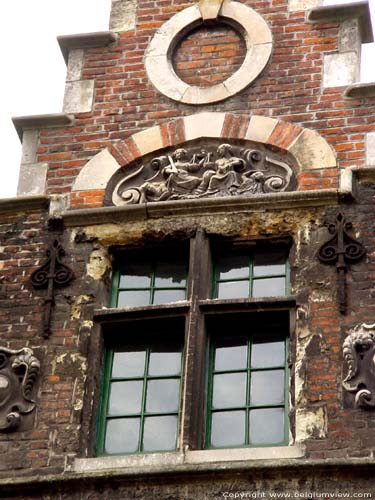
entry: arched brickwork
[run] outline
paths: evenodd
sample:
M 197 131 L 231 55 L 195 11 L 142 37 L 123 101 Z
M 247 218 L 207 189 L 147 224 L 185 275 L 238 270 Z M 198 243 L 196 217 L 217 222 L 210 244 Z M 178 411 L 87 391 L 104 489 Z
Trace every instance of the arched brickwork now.
M 177 146 L 190 141 L 201 138 L 234 139 L 248 140 L 277 148 L 289 153 L 294 160 L 301 180 L 306 179 L 322 178 L 322 171 L 330 172 L 337 167 L 336 157 L 334 152 L 325 139 L 315 131 L 281 120 L 258 115 L 236 115 L 231 113 L 211 112 L 204 112 L 173 120 L 138 132 L 126 139 L 115 142 L 109 149 L 100 153 L 90 160 L 81 171 L 74 184 L 71 196 L 71 205 L 73 209 L 83 206 L 102 206 L 106 184 L 118 168 L 124 167 L 143 156 L 171 146 Z M 322 179 L 321 185 L 314 181 L 310 187 L 299 186 L 303 189 L 333 187 Z

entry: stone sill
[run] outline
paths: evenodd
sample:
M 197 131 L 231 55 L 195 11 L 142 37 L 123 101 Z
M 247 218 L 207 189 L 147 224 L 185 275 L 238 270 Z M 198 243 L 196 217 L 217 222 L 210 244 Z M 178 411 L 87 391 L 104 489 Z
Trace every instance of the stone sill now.
M 117 223 L 166 217 L 197 216 L 201 215 L 226 214 L 232 212 L 249 212 L 262 209 L 292 209 L 304 207 L 326 206 L 328 204 L 337 204 L 342 196 L 347 194 L 335 189 L 299 191 L 248 196 L 215 198 L 192 200 L 180 200 L 119 207 L 110 207 L 70 210 L 62 212 L 63 221 L 67 227 L 95 225 L 100 224 Z
M 216 470 L 217 466 L 214 464 L 225 464 L 225 468 L 235 462 L 241 462 L 265 460 L 287 460 L 300 458 L 304 457 L 305 449 L 301 446 L 296 445 L 292 446 L 271 447 L 204 450 L 180 452 L 173 452 L 111 456 L 92 458 L 76 459 L 74 463 L 73 470 L 79 473 L 109 470 L 125 469 L 124 472 L 128 469 L 130 474 L 138 475 L 149 470 L 150 473 L 161 472 L 172 472 L 172 468 L 178 470 L 183 470 L 186 465 L 199 466 L 212 470 Z
M 58 36 L 57 39 L 66 64 L 68 63 L 69 51 L 73 49 L 81 49 L 99 47 L 104 47 L 109 45 L 114 42 L 118 39 L 118 35 L 110 31 L 105 31 L 101 32 L 95 32 Z
M 17 212 L 23 212 L 32 210 L 43 209 L 47 209 L 50 201 L 49 197 L 41 195 L 42 196 L 37 195 L 33 196 L 22 196 L 7 198 L 0 199 L 0 213 Z
M 121 321 L 128 318 L 131 319 L 139 316 L 144 318 L 169 315 L 167 316 L 179 316 L 189 311 L 190 301 L 180 301 L 178 302 L 161 304 L 159 305 L 152 305 L 135 307 L 119 308 L 103 308 L 94 310 L 94 320 L 101 324 L 110 323 L 117 321 Z
M 375 82 L 369 82 L 365 83 L 358 83 L 351 85 L 346 89 L 344 93 L 344 97 L 349 98 L 373 97 L 375 97 Z
M 57 113 L 53 114 L 34 115 L 14 117 L 13 116 L 12 121 L 15 127 L 19 137 L 22 143 L 22 139 L 24 130 L 33 129 L 42 129 L 53 127 L 62 127 L 70 125 L 74 122 L 74 118 L 72 115 L 64 113 Z
M 372 28 L 370 10 L 368 0 L 364 1 L 342 4 L 329 5 L 316 7 L 310 10 L 307 16 L 307 20 L 312 23 L 323 23 L 340 22 L 349 19 L 359 18 L 361 27 L 362 43 L 370 43 L 374 41 L 374 38 Z
M 346 471 L 365 470 L 370 474 L 375 471 L 375 462 L 373 458 L 352 458 L 311 460 L 302 458 L 285 459 L 255 460 L 206 463 L 193 464 L 189 463 L 177 466 L 165 466 L 162 471 L 158 471 L 156 467 L 122 468 L 85 472 L 79 472 L 67 471 L 61 474 L 48 474 L 47 469 L 44 475 L 40 475 L 20 477 L 20 470 L 18 476 L 14 476 L 0 480 L 0 490 L 3 495 L 13 492 L 22 491 L 29 494 L 33 491 L 41 492 L 41 488 L 50 493 L 55 486 L 76 487 L 85 483 L 91 484 L 93 480 L 99 485 L 102 480 L 105 484 L 109 479 L 117 481 L 138 480 L 143 476 L 154 477 L 171 476 L 177 478 L 187 474 L 191 480 L 194 476 L 202 476 L 209 474 L 212 482 L 212 474 L 217 473 L 221 475 L 226 474 L 233 478 L 233 473 L 242 473 L 246 474 L 256 472 L 274 474 L 278 472 L 297 474 L 302 472 L 306 474 L 318 471 L 329 475 L 338 470 Z M 75 459 L 79 460 L 92 460 L 90 459 Z

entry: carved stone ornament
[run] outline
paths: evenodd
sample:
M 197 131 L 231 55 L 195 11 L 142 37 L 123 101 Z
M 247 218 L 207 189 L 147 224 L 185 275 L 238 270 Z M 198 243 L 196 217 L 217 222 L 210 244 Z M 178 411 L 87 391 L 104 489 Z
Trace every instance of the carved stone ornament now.
M 42 266 L 32 273 L 31 278 L 32 285 L 37 289 L 47 288 L 47 295 L 44 301 L 45 305 L 43 328 L 43 337 L 48 338 L 51 332 L 50 329 L 50 323 L 52 310 L 52 306 L 54 303 L 54 285 L 61 287 L 67 285 L 74 277 L 73 271 L 67 266 L 61 262 L 61 258 L 66 254 L 60 243 L 56 239 L 46 252 L 47 256 L 47 259 Z
M 321 262 L 327 264 L 335 265 L 338 273 L 339 287 L 339 294 L 340 312 L 345 315 L 347 307 L 346 286 L 346 273 L 350 265 L 359 261 L 365 256 L 366 252 L 362 244 L 349 235 L 349 231 L 352 230 L 352 222 L 347 222 L 342 213 L 338 213 L 335 223 L 328 224 L 328 230 L 332 237 L 325 243 L 321 247 L 318 253 L 318 257 Z
M 294 178 L 293 170 L 287 163 L 270 157 L 258 150 L 242 148 L 228 144 L 222 144 L 215 148 L 194 148 L 190 149 L 178 148 L 170 154 L 153 158 L 150 162 L 123 176 L 115 186 L 113 190 L 112 201 L 114 205 L 123 205 L 172 200 L 241 195 L 252 195 L 285 191 L 291 189 Z
M 31 413 L 35 408 L 35 402 L 32 398 L 32 394 L 34 385 L 40 370 L 40 363 L 30 348 L 23 348 L 19 350 L 11 350 L 0 346 L 0 432 L 9 432 L 17 430 L 21 423 L 23 416 Z
M 347 365 L 348 371 L 347 375 L 343 382 L 344 389 L 350 393 L 354 394 L 354 402 L 356 407 L 361 407 L 370 409 L 375 408 L 375 362 L 374 358 L 375 354 L 375 324 L 362 324 L 354 329 L 346 338 L 343 345 L 343 354 Z

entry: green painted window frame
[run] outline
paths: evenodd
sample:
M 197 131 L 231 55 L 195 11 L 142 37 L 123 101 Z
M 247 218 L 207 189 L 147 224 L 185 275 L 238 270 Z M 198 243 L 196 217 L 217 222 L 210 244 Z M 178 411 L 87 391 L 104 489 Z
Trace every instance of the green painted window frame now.
M 179 254 L 179 262 L 183 263 L 183 257 L 185 257 L 186 263 L 186 281 L 184 286 L 167 286 L 163 287 L 155 285 L 155 279 L 156 267 L 161 260 L 159 255 L 151 256 L 149 252 L 144 253 L 144 263 L 150 265 L 150 286 L 146 287 L 122 287 L 120 284 L 124 269 L 126 265 L 126 259 L 131 260 L 134 255 L 134 252 L 129 253 L 125 253 L 122 260 L 117 262 L 113 271 L 110 298 L 110 307 L 118 308 L 119 296 L 122 291 L 149 291 L 149 303 L 143 305 L 154 305 L 155 292 L 162 290 L 185 290 L 185 300 L 188 292 L 188 258 L 185 251 L 184 251 Z
M 155 453 L 176 450 L 178 441 L 180 423 L 179 421 L 181 404 L 181 391 L 183 376 L 183 343 L 177 339 L 173 341 L 180 347 L 181 357 L 181 363 L 179 375 L 149 375 L 149 370 L 150 354 L 155 345 L 160 345 L 160 341 L 153 341 L 151 338 L 149 342 L 131 343 L 127 344 L 121 343 L 117 344 L 112 342 L 105 348 L 104 359 L 104 371 L 101 384 L 101 395 L 100 408 L 97 425 L 98 430 L 96 446 L 96 454 L 100 456 L 110 456 L 143 453 Z M 109 420 L 121 419 L 124 418 L 140 418 L 140 425 L 137 450 L 133 451 L 121 451 L 117 453 L 107 453 L 105 449 L 107 424 Z M 150 451 L 144 451 L 144 420 L 148 417 L 157 417 L 160 416 L 176 416 L 177 420 L 176 437 L 174 449 L 161 449 Z M 142 394 L 141 411 L 133 414 L 119 414 L 114 416 L 108 415 L 108 410 L 111 387 L 112 382 L 120 382 L 122 381 L 142 381 Z M 148 382 L 151 380 L 179 380 L 178 407 L 176 411 L 158 412 L 146 412 Z M 112 377 L 113 360 L 115 352 L 126 348 L 144 349 L 146 352 L 146 356 L 143 375 L 130 377 Z M 167 343 L 169 339 L 163 343 Z
M 257 332 L 251 333 L 234 335 L 232 338 L 247 338 L 247 363 L 245 369 L 214 370 L 216 342 L 223 339 L 230 340 L 231 336 L 212 335 L 209 340 L 209 363 L 207 381 L 207 406 L 206 419 L 205 448 L 212 449 L 243 448 L 267 447 L 287 445 L 289 441 L 289 421 L 288 417 L 289 407 L 289 372 L 288 363 L 289 341 L 288 335 L 278 335 L 277 340 L 284 340 L 284 364 L 267 367 L 251 368 L 251 360 L 252 348 L 254 337 L 260 337 L 265 338 L 265 334 L 259 335 Z M 250 416 L 250 411 L 256 409 L 267 409 L 270 408 L 282 408 L 284 412 L 284 421 L 283 438 L 280 442 L 258 443 L 250 443 L 250 426 L 249 422 Z M 215 446 L 211 445 L 212 429 L 212 414 L 219 412 L 232 412 L 235 411 L 246 411 L 245 424 L 245 443 L 242 445 L 235 445 Z M 252 373 L 263 371 L 274 371 L 282 369 L 284 372 L 284 399 L 283 404 L 274 404 L 250 405 L 251 391 L 251 377 Z M 246 373 L 246 404 L 241 406 L 225 407 L 213 409 L 213 380 L 215 375 L 226 374 L 231 374 L 233 373 Z M 271 338 L 270 341 L 275 340 Z
M 284 255 L 285 261 L 285 269 L 284 273 L 269 274 L 254 276 L 254 263 L 257 256 L 262 254 L 265 250 L 261 250 L 252 248 L 247 251 L 243 249 L 231 252 L 231 255 L 238 256 L 248 257 L 248 273 L 247 277 L 230 279 L 219 279 L 219 271 L 218 260 L 222 255 L 226 256 L 229 254 L 217 253 L 215 254 L 213 260 L 213 273 L 212 294 L 212 298 L 218 298 L 219 287 L 220 283 L 248 282 L 248 294 L 247 298 L 253 298 L 253 286 L 255 281 L 268 279 L 271 280 L 274 278 L 285 278 L 285 283 L 284 296 L 288 295 L 290 292 L 290 269 L 288 255 L 286 251 L 281 252 L 279 248 L 275 249 L 268 249 L 267 253 L 272 254 L 272 250 L 273 250 L 280 255 Z M 272 297 L 273 296 L 265 295 L 264 298 Z

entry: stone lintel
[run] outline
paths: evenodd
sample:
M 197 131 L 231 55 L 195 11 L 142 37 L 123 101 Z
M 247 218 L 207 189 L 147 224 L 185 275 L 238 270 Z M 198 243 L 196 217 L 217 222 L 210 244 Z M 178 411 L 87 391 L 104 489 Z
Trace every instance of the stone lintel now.
M 358 83 L 351 85 L 347 87 L 344 93 L 344 97 L 349 98 L 375 97 L 375 82 L 368 82 L 366 83 Z
M 316 7 L 310 10 L 307 17 L 308 21 L 314 23 L 321 23 L 340 22 L 349 19 L 359 18 L 360 22 L 362 39 L 362 43 L 370 43 L 374 41 L 373 31 L 372 30 L 371 17 L 368 0 L 363 1 L 344 4 L 330 5 Z
M 68 63 L 69 53 L 70 49 L 80 49 L 98 47 L 104 47 L 116 41 L 118 37 L 116 34 L 110 31 L 105 31 L 101 32 L 95 32 L 58 36 L 57 39 L 66 64 Z
M 15 127 L 19 137 L 22 143 L 22 139 L 24 130 L 35 129 L 43 129 L 53 127 L 62 127 L 70 125 L 73 123 L 74 117 L 66 113 L 57 113 L 53 114 L 31 115 L 25 116 L 13 117 L 12 121 Z
M 74 227 L 140 220 L 154 219 L 162 217 L 173 217 L 205 215 L 226 214 L 233 212 L 250 212 L 261 209 L 293 209 L 307 207 L 325 206 L 329 204 L 337 205 L 342 197 L 340 191 L 335 189 L 300 191 L 264 194 L 251 196 L 211 198 L 192 200 L 179 200 L 128 206 L 69 210 L 61 213 L 66 227 Z
M 28 212 L 31 210 L 39 210 L 47 209 L 49 205 L 49 197 L 41 195 L 35 195 L 33 196 L 19 196 L 10 198 L 6 198 L 0 199 L 0 214 L 8 213 L 13 212 Z

